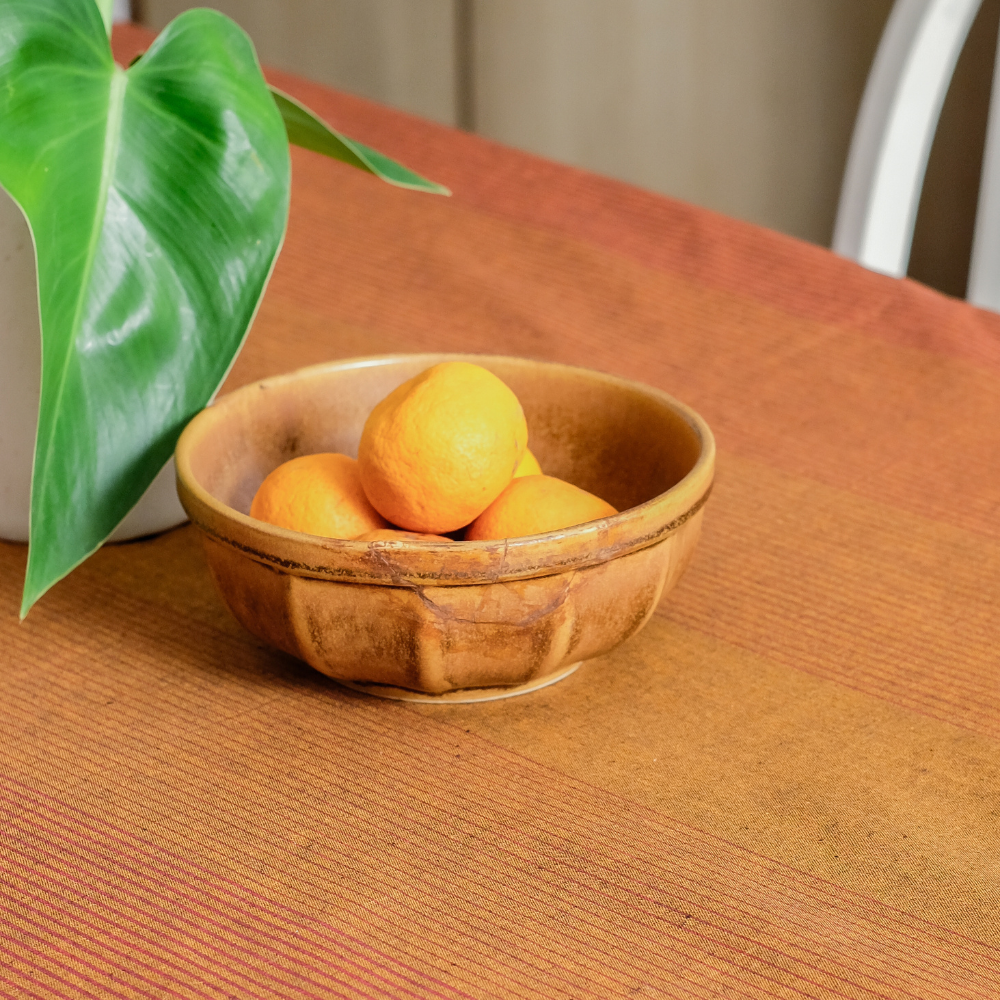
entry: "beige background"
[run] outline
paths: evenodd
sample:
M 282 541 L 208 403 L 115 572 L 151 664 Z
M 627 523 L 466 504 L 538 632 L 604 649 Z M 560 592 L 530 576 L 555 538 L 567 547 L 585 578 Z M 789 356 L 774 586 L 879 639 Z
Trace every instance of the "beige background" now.
M 822 244 L 829 244 L 853 119 L 892 0 L 216 0 L 216 6 L 240 22 L 255 40 L 263 61 L 445 123 L 462 125 L 509 144 L 610 175 Z M 963 295 L 1000 0 L 986 0 L 956 75 L 929 171 L 911 266 L 912 275 L 955 294 Z M 156 29 L 189 4 L 181 0 L 147 0 L 136 8 L 145 22 Z
M 864 78 L 889 7 L 887 0 L 846 3 L 835 0 L 498 0 L 476 4 L 475 39 L 476 125 L 484 134 L 814 240 L 828 243 L 843 158 Z
M 253 39 L 263 62 L 449 124 L 456 124 L 455 0 L 205 0 L 204 4 L 185 0 L 132 0 L 139 20 L 158 30 L 185 8 L 210 5 L 238 21 Z

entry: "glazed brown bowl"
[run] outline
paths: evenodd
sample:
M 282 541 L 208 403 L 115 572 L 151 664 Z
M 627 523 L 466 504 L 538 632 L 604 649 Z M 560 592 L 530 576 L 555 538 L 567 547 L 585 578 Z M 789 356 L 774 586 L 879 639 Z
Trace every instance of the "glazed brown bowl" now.
M 546 362 L 491 356 L 420 354 L 353 359 L 321 365 L 251 384 L 219 399 L 190 422 L 176 448 L 178 491 L 185 510 L 201 531 L 211 572 L 228 607 L 250 632 L 338 680 L 435 695 L 478 689 L 536 687 L 566 674 L 576 663 L 609 650 L 639 630 L 686 568 L 698 538 L 714 470 L 714 440 L 705 422 L 695 412 L 657 389 L 593 371 Z M 333 540 L 290 531 L 248 517 L 251 500 L 267 473 L 298 455 L 329 451 L 355 456 L 363 425 L 373 406 L 399 384 L 437 362 L 469 359 L 496 373 L 521 399 L 529 429 L 529 445 L 545 471 L 603 497 L 622 513 L 556 532 L 499 541 L 467 542 Z

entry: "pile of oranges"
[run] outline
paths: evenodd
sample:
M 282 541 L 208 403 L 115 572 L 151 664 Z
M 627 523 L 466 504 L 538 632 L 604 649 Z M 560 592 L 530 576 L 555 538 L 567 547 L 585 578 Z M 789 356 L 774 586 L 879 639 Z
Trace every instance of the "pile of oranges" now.
M 368 540 L 394 539 L 467 540 L 505 539 L 560 529 L 615 514 L 617 510 L 601 499 L 565 481 L 545 475 L 527 446 L 528 432 L 522 407 L 512 390 L 488 370 L 466 361 L 438 363 L 395 389 L 372 410 L 363 429 L 357 461 L 343 454 L 322 453 L 298 457 L 279 466 L 262 483 L 249 510 L 252 517 L 289 529 L 332 538 Z

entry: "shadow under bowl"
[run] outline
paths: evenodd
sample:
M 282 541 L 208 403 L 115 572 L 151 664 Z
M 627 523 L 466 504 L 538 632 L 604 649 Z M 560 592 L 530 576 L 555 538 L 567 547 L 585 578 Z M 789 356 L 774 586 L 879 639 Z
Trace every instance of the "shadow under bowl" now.
M 212 575 L 228 607 L 248 631 L 338 680 L 431 696 L 473 689 L 533 690 L 579 661 L 607 652 L 640 629 L 686 568 L 696 544 L 714 473 L 715 444 L 708 426 L 694 411 L 654 388 L 594 371 L 535 360 L 480 355 L 420 354 L 353 359 L 315 366 L 249 385 L 221 398 L 190 421 L 176 448 L 178 492 L 187 513 L 200 530 Z M 432 365 L 449 360 L 470 360 L 497 374 L 519 397 L 527 418 L 530 445 L 544 471 L 601 496 L 621 514 L 546 534 L 497 541 L 461 542 L 336 540 L 290 531 L 249 517 L 250 503 L 262 480 L 278 465 L 300 455 L 330 451 L 356 456 L 363 424 L 374 405 L 398 385 Z

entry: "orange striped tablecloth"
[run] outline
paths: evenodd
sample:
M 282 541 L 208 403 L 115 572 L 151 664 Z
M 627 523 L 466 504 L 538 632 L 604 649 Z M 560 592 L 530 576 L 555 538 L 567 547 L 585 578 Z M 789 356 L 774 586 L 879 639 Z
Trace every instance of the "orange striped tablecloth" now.
M 912 283 L 876 276 L 817 248 L 276 74 L 273 78 L 341 128 L 454 188 L 450 201 L 400 192 L 310 153 L 295 152 L 292 216 L 287 243 L 252 334 L 228 385 L 334 357 L 399 350 L 488 350 L 585 364 L 647 381 L 691 403 L 712 423 L 720 448 L 719 473 L 701 545 L 689 573 L 641 634 L 557 686 L 514 701 L 474 706 L 410 707 L 358 697 L 256 642 L 234 623 L 214 593 L 192 528 L 101 551 L 17 624 L 24 547 L 0 543 L 0 997 L 33 997 L 920 998 L 995 1000 L 1000 982 L 1000 319 Z M 115 39 L 122 57 L 149 37 L 128 28 Z

